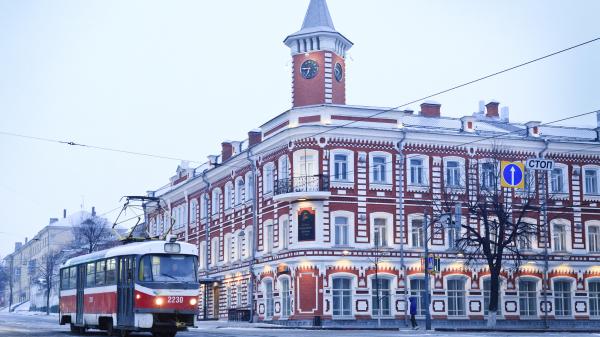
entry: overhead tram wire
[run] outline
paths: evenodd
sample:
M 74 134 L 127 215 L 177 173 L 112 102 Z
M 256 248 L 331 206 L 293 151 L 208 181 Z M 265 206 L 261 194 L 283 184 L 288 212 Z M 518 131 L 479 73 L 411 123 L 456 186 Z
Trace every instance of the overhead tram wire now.
M 402 104 L 395 107 L 383 110 L 365 117 L 360 117 L 355 120 L 339 125 L 334 126 L 306 137 L 308 138 L 313 137 L 330 132 L 339 128 L 343 128 L 355 123 L 367 120 L 385 113 L 390 112 L 409 105 L 452 91 L 522 67 L 551 57 L 592 43 L 600 40 L 600 36 L 595 38 L 563 49 L 516 65 L 478 78 L 426 96 Z M 68 145 L 119 153 L 162 159 L 182 161 L 199 164 L 203 164 L 203 162 L 167 156 L 132 151 L 98 146 L 54 139 L 25 135 L 3 131 L 0 131 L 0 135 L 10 136 L 36 140 Z M 274 147 L 253 154 L 258 155 L 271 151 Z M 229 167 L 226 165 L 219 165 L 222 167 Z
M 170 160 L 183 161 L 187 161 L 193 163 L 202 164 L 202 162 L 174 157 L 160 155 L 148 153 L 138 152 L 114 148 L 105 147 L 87 144 L 79 143 L 71 141 L 66 141 L 55 139 L 21 134 L 3 131 L 0 131 L 0 135 L 15 137 L 54 143 L 71 146 L 75 146 L 105 151 L 112 152 L 127 154 L 132 155 L 149 157 L 153 158 Z
M 315 137 L 338 129 L 343 128 L 358 122 L 364 121 L 388 112 L 394 111 L 401 108 L 439 95 L 453 91 L 458 89 L 511 71 L 560 54 L 595 42 L 600 41 L 600 37 L 595 38 L 557 51 L 556 51 L 534 59 L 501 70 L 452 87 L 399 105 L 392 108 L 386 109 L 364 117 L 358 117 L 357 119 L 340 125 L 332 126 L 324 130 L 311 135 L 307 135 L 305 138 Z M 253 154 L 255 156 L 270 152 L 277 146 L 274 146 L 263 150 Z M 581 115 L 574 116 L 564 119 L 565 120 L 582 116 L 593 113 L 592 111 Z M 220 167 L 231 167 L 238 168 L 242 166 L 230 165 L 220 165 Z M 563 120 L 558 120 L 544 124 L 546 125 L 558 122 Z

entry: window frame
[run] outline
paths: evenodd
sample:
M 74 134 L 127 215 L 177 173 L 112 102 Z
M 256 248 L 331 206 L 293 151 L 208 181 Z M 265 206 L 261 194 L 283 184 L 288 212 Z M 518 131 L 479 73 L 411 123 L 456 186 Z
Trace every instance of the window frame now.
M 454 276 L 456 277 L 451 277 L 446 280 L 446 284 L 448 304 L 448 317 L 465 317 L 467 312 L 466 303 L 466 289 L 467 281 L 465 277 L 458 277 Z M 458 282 L 462 282 L 462 289 L 450 289 L 450 282 Z M 457 295 L 455 299 L 456 301 L 456 309 L 451 312 L 451 298 L 455 298 L 450 295 Z
M 262 194 L 265 195 L 273 195 L 275 188 L 275 166 L 273 162 L 269 162 L 263 165 L 262 176 L 262 184 L 263 189 Z
M 356 167 L 354 151 L 346 149 L 331 149 L 330 152 L 330 158 L 329 177 L 330 185 L 334 187 L 345 188 L 350 188 L 354 186 L 355 168 Z M 336 171 L 336 156 L 339 155 L 347 156 L 346 157 L 345 165 L 346 169 L 346 179 L 337 179 L 335 175 Z
M 349 275 L 344 274 L 340 275 L 332 275 L 331 280 L 331 297 L 332 301 L 331 310 L 333 319 L 349 319 L 353 318 L 353 298 L 354 278 Z M 336 281 L 348 281 L 348 288 L 341 287 L 343 288 L 336 289 Z M 340 297 L 338 302 L 340 306 L 336 311 L 336 297 Z M 346 308 L 343 306 L 348 303 L 349 305 L 347 309 L 350 311 L 346 311 Z
M 537 318 L 539 314 L 537 302 L 538 302 L 538 286 L 539 280 L 530 278 L 519 278 L 517 284 L 518 288 L 519 310 L 519 315 L 524 318 Z M 525 282 L 534 285 L 534 290 L 528 289 L 522 289 L 522 286 L 521 282 Z M 531 308 L 533 303 L 533 309 Z M 526 303 L 526 305 L 523 304 Z
M 393 169 L 394 165 L 393 158 L 393 154 L 388 152 L 380 151 L 374 151 L 369 153 L 369 185 L 370 189 L 377 190 L 392 190 L 393 186 L 393 178 L 394 180 Z M 383 158 L 383 164 L 376 164 L 384 167 L 383 175 L 383 179 L 375 179 L 376 167 L 375 160 L 379 158 Z
M 552 289 L 554 297 L 554 311 L 555 317 L 560 318 L 569 318 L 573 317 L 573 298 L 572 294 L 573 290 L 573 279 L 558 278 L 552 282 Z M 568 284 L 568 291 L 562 290 L 557 290 L 556 287 L 558 283 L 564 284 Z M 559 302 L 562 310 L 559 311 Z M 566 305 L 566 309 L 561 306 Z

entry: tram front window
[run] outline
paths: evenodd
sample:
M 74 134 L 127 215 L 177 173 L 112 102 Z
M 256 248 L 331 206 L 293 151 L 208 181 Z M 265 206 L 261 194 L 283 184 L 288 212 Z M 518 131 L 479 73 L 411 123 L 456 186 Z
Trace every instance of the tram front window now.
M 178 255 L 146 255 L 140 260 L 139 275 L 140 281 L 149 282 L 197 282 L 196 271 L 196 257 L 192 256 Z

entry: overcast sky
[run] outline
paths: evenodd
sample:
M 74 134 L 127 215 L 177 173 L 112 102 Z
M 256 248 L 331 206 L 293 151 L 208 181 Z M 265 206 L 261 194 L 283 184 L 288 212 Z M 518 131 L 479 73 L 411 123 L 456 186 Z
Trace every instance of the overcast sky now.
M 282 39 L 300 28 L 309 0 L 129 1 L 52 1 L 0 0 L 0 131 L 16 133 L 200 161 L 208 155 L 220 153 L 220 141 L 245 139 L 247 132 L 291 107 L 290 54 Z M 335 28 L 355 43 L 347 63 L 347 104 L 393 106 L 599 36 L 600 1 L 519 1 L 328 0 Z M 0 256 L 11 252 L 15 241 L 30 237 L 66 208 L 69 213 L 95 205 L 100 214 L 116 208 L 122 195 L 141 194 L 166 184 L 180 162 L 128 155 L 4 136 L 0 135 Z M 529 66 L 438 97 L 444 115 L 459 117 L 476 112 L 479 100 L 495 99 L 510 107 L 512 121 L 548 121 L 600 108 L 600 41 Z M 595 127 L 594 116 L 568 121 L 572 125 Z M 117 212 L 106 214 L 113 221 Z

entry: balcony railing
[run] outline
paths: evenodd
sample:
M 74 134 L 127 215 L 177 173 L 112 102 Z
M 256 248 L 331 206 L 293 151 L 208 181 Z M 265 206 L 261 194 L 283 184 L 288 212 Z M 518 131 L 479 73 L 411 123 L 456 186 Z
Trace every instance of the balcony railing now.
M 313 192 L 329 192 L 329 177 L 322 175 L 313 175 L 311 176 L 303 176 L 290 178 L 280 179 L 276 180 L 275 185 L 275 195 L 279 195 L 292 193 Z

